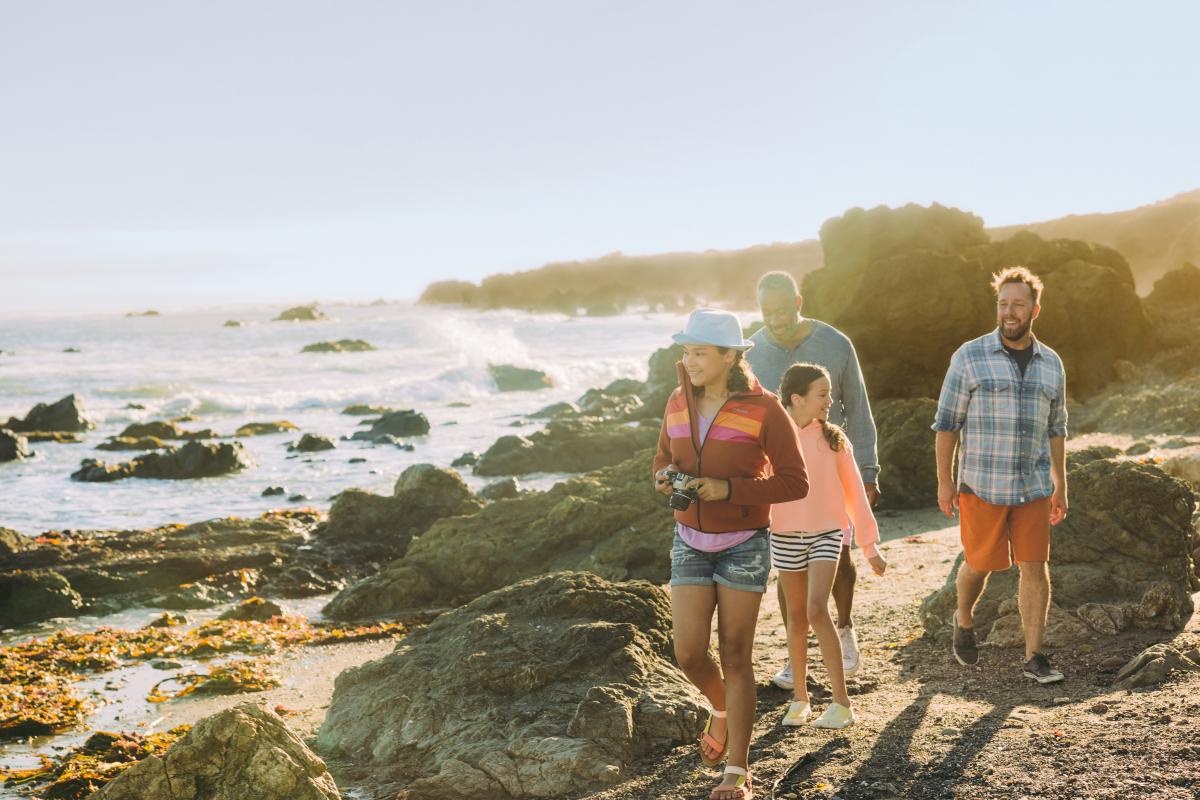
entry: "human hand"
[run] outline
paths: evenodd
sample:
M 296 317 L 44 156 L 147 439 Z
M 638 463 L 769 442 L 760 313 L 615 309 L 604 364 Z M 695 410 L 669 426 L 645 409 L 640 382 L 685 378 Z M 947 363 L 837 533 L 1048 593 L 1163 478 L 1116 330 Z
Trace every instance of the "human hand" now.
M 1055 490 L 1051 499 L 1051 506 L 1049 522 L 1052 526 L 1056 526 L 1065 519 L 1068 513 L 1068 507 L 1067 490 L 1064 488 Z
M 731 487 L 729 481 L 724 479 L 708 478 L 695 478 L 687 484 L 685 488 L 695 489 L 700 499 L 707 501 L 720 501 L 727 500 L 730 495 Z
M 864 483 L 864 487 L 869 506 L 874 509 L 877 505 L 882 492 L 878 489 L 878 484 L 874 482 Z
M 655 490 L 667 496 L 672 493 L 672 488 L 667 477 L 667 471 L 675 471 L 675 466 L 671 464 L 656 473 L 654 479 Z
M 953 518 L 959 506 L 959 494 L 954 484 L 939 482 L 938 491 L 938 505 L 945 516 Z
M 887 562 L 881 553 L 876 552 L 876 554 L 867 559 L 875 575 L 880 576 L 884 576 L 887 566 Z

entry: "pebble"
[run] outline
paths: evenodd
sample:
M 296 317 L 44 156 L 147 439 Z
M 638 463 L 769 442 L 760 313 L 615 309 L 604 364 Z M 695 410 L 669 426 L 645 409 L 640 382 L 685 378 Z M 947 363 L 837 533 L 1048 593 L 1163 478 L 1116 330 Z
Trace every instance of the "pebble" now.
M 1059 705 L 1066 704 L 1070 702 L 1070 697 L 1064 696 L 1056 697 L 1052 700 L 1054 705 Z
M 1101 702 L 1099 702 L 1092 705 L 1090 709 L 1092 713 L 1101 715 L 1106 713 L 1110 710 L 1108 704 Z
M 1115 669 L 1123 666 L 1127 659 L 1120 656 L 1111 656 L 1104 659 L 1099 663 L 1099 667 L 1103 669 Z

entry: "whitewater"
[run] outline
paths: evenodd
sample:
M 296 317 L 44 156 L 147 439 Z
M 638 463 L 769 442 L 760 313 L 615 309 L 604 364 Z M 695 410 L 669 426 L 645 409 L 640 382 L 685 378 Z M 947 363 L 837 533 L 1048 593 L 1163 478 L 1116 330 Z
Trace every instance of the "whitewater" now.
M 308 507 L 327 510 L 334 495 L 351 486 L 389 495 L 397 476 L 410 464 L 429 463 L 445 467 L 466 451 L 484 452 L 500 435 L 532 433 L 541 426 L 525 415 L 621 378 L 646 378 L 647 358 L 684 324 L 682 314 L 648 313 L 596 318 L 423 306 L 406 303 L 322 306 L 329 319 L 315 322 L 272 322 L 283 306 L 232 307 L 134 317 L 116 314 L 0 318 L 0 421 L 74 393 L 97 426 L 80 444 L 33 443 L 34 458 L 0 465 L 0 525 L 34 537 L 46 531 L 140 528 L 228 516 L 252 516 L 273 508 Z M 194 418 L 180 425 L 187 430 L 211 429 L 227 437 L 245 423 L 287 420 L 301 428 L 299 432 L 239 438 L 257 465 L 226 477 L 176 481 L 129 479 L 111 483 L 78 483 L 69 479 L 83 459 L 129 460 L 139 453 L 98 451 L 95 446 L 135 422 L 184 417 Z M 431 433 L 411 440 L 415 450 L 341 440 L 359 430 L 362 418 L 341 414 L 343 407 L 357 403 L 416 409 L 429 417 Z M 489 363 L 541 368 L 556 384 L 543 391 L 498 392 L 487 370 Z M 341 339 L 364 339 L 378 349 L 369 352 L 301 353 L 304 345 Z M 287 446 L 305 432 L 328 436 L 338 444 L 335 450 L 308 454 L 289 453 Z M 542 474 L 520 477 L 525 488 L 545 488 L 563 476 Z M 284 486 L 287 496 L 262 497 L 264 488 Z M 466 471 L 463 475 L 475 489 L 486 484 Z M 242 327 L 224 327 L 226 320 L 239 320 Z

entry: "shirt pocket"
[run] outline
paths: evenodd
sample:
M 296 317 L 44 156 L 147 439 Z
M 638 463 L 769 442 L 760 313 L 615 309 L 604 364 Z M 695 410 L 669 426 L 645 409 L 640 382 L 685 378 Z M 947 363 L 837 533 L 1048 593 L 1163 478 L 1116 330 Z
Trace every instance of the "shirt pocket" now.
M 976 394 L 980 400 L 986 412 L 1008 416 L 1015 416 L 1017 409 L 1016 385 L 1011 380 L 992 378 L 985 378 L 980 381 Z

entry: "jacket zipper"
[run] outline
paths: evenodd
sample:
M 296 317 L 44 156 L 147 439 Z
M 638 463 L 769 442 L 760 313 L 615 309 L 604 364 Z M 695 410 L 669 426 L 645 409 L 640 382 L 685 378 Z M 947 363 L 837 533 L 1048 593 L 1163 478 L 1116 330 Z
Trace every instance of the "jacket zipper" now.
M 704 445 L 707 443 L 707 435 L 697 451 L 697 478 L 701 477 L 702 469 L 702 453 Z M 697 525 L 701 526 L 701 520 L 700 511 L 702 502 L 698 495 L 696 499 L 697 507 Z M 712 425 L 715 421 L 732 395 L 730 395 L 722 403 L 718 410 L 714 415 Z M 696 408 L 696 419 L 694 423 L 696 429 L 697 439 L 698 437 L 698 402 Z M 709 433 L 711 433 L 711 424 Z

